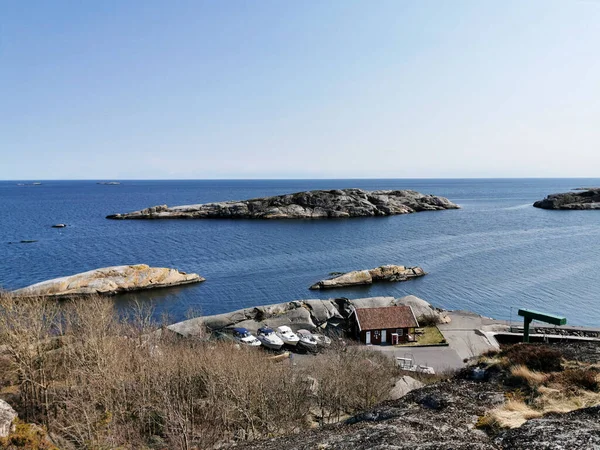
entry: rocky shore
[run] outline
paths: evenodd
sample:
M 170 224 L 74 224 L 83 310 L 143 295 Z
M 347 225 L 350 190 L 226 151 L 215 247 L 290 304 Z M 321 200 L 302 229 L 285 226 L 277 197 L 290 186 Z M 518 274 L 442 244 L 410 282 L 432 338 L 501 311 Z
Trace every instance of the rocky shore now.
M 369 285 L 374 282 L 383 281 L 406 281 L 410 279 L 420 277 L 426 274 L 421 267 L 409 267 L 394 265 L 386 265 L 372 269 L 353 271 L 338 275 L 332 278 L 319 281 L 310 287 L 311 290 L 328 289 L 359 285 Z
M 593 210 L 600 209 L 600 188 L 590 188 L 590 189 L 573 192 L 553 194 L 548 196 L 543 200 L 535 202 L 532 206 L 539 208 L 557 210 Z
M 369 308 L 402 305 L 411 306 L 415 315 L 419 319 L 425 317 L 441 323 L 447 321 L 446 312 L 435 308 L 426 301 L 411 295 L 402 298 L 386 297 L 376 297 L 353 299 L 342 298 L 298 300 L 289 302 L 243 309 L 228 313 L 195 318 L 173 324 L 168 327 L 169 330 L 185 337 L 194 336 L 202 336 L 207 332 L 215 332 L 236 327 L 243 327 L 253 332 L 262 326 L 266 326 L 274 328 L 286 324 L 294 329 L 344 329 L 352 313 L 354 308 Z
M 144 264 L 137 265 L 115 266 L 97 269 L 82 273 L 41 282 L 12 292 L 17 295 L 30 297 L 35 296 L 58 298 L 79 295 L 91 295 L 95 294 L 106 295 L 112 295 L 123 292 L 159 288 L 199 282 L 206 280 L 193 272 L 189 274 L 175 269 L 150 267 Z
M 417 384 L 408 388 L 405 394 L 355 415 L 343 422 L 293 434 L 235 446 L 240 449 L 260 448 L 264 450 L 285 449 L 295 450 L 319 448 L 335 450 L 358 449 L 385 449 L 428 450 L 432 449 L 495 450 L 600 449 L 600 406 L 585 407 L 584 398 L 591 398 L 597 395 L 593 387 L 586 388 L 569 381 L 562 385 L 555 384 L 556 389 L 542 389 L 538 392 L 523 379 L 515 378 L 513 362 L 509 360 L 502 362 L 502 354 L 496 354 L 494 358 L 485 358 L 475 361 L 452 376 L 422 387 Z M 595 374 L 598 370 L 592 368 L 600 361 L 600 344 L 588 343 L 584 345 L 562 344 L 552 347 L 562 359 L 564 365 Z M 560 409 L 547 413 L 532 409 L 539 406 L 534 400 L 540 394 L 572 396 L 582 403 L 562 403 Z M 504 411 L 507 418 L 517 417 L 525 411 L 522 424 L 508 422 L 491 425 L 485 420 L 498 411 Z M 552 374 L 541 375 L 557 380 L 561 377 L 562 369 Z M 529 405 L 522 399 L 525 391 L 531 398 Z M 539 377 L 541 372 L 533 372 Z
M 386 216 L 426 211 L 433 211 L 460 208 L 455 204 L 443 197 L 422 194 L 411 190 L 389 190 L 367 191 L 359 189 L 344 189 L 342 190 L 317 190 L 242 201 L 232 201 L 169 207 L 165 205 L 156 206 L 129 213 L 108 215 L 107 219 L 197 219 L 220 218 L 255 219 L 306 219 Z

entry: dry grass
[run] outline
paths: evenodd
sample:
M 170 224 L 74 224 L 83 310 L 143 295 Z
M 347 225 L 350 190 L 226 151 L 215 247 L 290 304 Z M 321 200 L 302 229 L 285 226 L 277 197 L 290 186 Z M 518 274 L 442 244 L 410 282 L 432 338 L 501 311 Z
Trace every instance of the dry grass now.
M 516 365 L 518 366 L 513 366 L 510 370 L 511 375 L 515 378 L 519 379 L 525 384 L 531 387 L 536 387 L 541 385 L 549 379 L 549 375 L 532 370 L 525 366 L 521 365 Z
M 503 428 L 512 428 L 519 427 L 528 420 L 534 418 L 541 417 L 543 413 L 534 409 L 521 400 L 509 400 L 503 405 L 490 411 L 486 416 L 488 420 L 484 423 L 487 425 Z
M 478 421 L 478 427 L 493 429 L 518 427 L 530 419 L 540 417 L 549 413 L 565 413 L 582 408 L 600 405 L 600 377 L 597 370 L 586 367 L 579 367 L 551 373 L 542 373 L 531 369 L 523 365 L 517 365 L 510 368 L 511 377 L 520 381 L 522 385 L 527 386 L 528 398 L 524 398 L 520 391 L 514 391 L 511 399 L 501 406 L 490 411 Z

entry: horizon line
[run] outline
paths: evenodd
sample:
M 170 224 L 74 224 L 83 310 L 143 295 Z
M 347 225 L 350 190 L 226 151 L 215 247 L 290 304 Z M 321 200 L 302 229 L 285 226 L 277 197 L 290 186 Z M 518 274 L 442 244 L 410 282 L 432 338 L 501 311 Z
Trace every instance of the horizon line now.
M 518 180 L 537 179 L 541 180 L 580 179 L 600 179 L 600 177 L 586 176 L 558 177 L 537 176 L 513 177 L 507 177 L 396 177 L 367 177 L 329 178 L 325 177 L 313 178 L 212 178 L 29 178 L 31 179 L 22 178 L 0 179 L 0 182 L 9 182 L 22 181 L 27 182 L 56 181 L 99 181 L 103 182 L 120 181 L 310 181 L 321 180 L 325 181 L 348 180 Z

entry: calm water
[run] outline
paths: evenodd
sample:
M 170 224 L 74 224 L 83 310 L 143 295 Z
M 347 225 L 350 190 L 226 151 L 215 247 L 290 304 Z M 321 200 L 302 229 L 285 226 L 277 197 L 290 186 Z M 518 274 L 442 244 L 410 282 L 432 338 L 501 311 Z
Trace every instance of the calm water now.
M 190 309 L 210 314 L 256 305 L 310 298 L 417 295 L 439 306 L 451 309 L 467 309 L 498 318 L 509 318 L 511 307 L 528 307 L 566 315 L 572 324 L 600 326 L 600 279 L 600 211 L 544 211 L 530 205 L 547 194 L 582 186 L 600 185 L 600 179 L 507 179 L 503 180 L 307 180 L 229 181 L 124 181 L 118 186 L 97 185 L 94 181 L 48 181 L 39 186 L 17 186 L 17 182 L 0 182 L 0 284 L 6 289 L 19 288 L 39 281 L 105 266 L 142 263 L 175 268 L 204 275 L 208 280 L 202 284 L 119 297 L 114 300 L 123 307 L 136 298 L 155 304 L 157 315 L 168 313 L 173 320 L 183 319 Z M 309 221 L 229 221 L 225 220 L 189 221 L 111 221 L 104 218 L 107 214 L 135 210 L 163 203 L 174 205 L 249 198 L 313 189 L 349 188 L 375 189 L 410 189 L 445 196 L 461 205 L 463 209 L 391 217 Z M 326 292 L 308 291 L 309 285 L 335 271 L 345 271 L 387 264 L 421 265 L 430 274 L 418 280 Z M 50 225 L 63 222 L 70 226 L 65 229 L 52 229 Z M 39 240 L 31 244 L 8 244 L 23 239 Z

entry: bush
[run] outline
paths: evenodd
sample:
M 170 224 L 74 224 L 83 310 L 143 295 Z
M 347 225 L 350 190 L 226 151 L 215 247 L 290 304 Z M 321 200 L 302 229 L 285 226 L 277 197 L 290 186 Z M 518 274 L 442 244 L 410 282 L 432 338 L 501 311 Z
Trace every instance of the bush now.
M 516 344 L 502 351 L 499 356 L 507 358 L 509 365 L 524 365 L 530 370 L 542 372 L 554 372 L 562 370 L 562 354 L 558 351 L 547 346 L 531 344 Z
M 424 314 L 418 317 L 418 323 L 420 327 L 435 326 L 438 324 L 438 318 L 435 314 L 431 313 L 433 314 Z
M 96 297 L 57 302 L 40 299 L 23 299 L 0 293 L 0 345 L 6 346 L 6 361 L 0 360 L 0 384 L 8 384 L 18 392 L 14 406 L 24 420 L 43 425 L 44 428 L 18 429 L 13 441 L 0 443 L 0 448 L 46 448 L 37 444 L 35 430 L 47 430 L 61 448 L 130 448 L 135 441 L 135 448 L 153 447 L 174 449 L 211 448 L 225 442 L 252 440 L 299 430 L 308 426 L 307 415 L 318 406 L 322 416 L 330 420 L 370 407 L 386 398 L 392 385 L 395 367 L 391 358 L 352 347 L 346 348 L 335 340 L 330 350 L 314 358 L 314 366 L 305 370 L 286 361 L 276 363 L 260 350 L 237 346 L 229 342 L 210 342 L 197 339 L 174 338 L 170 332 L 155 333 L 159 326 L 151 324 L 149 312 L 139 311 L 127 322 L 120 320 L 111 299 Z
M 0 438 L 0 448 L 7 450 L 25 449 L 26 450 L 58 450 L 58 448 L 53 445 L 47 440 L 47 436 L 44 430 L 33 425 L 21 422 L 17 420 L 15 424 L 15 430 L 6 437 L 4 438 Z
M 600 383 L 598 379 L 598 373 L 596 370 L 588 369 L 567 369 L 556 377 L 557 381 L 560 381 L 567 388 L 574 387 L 596 392 L 600 390 Z

